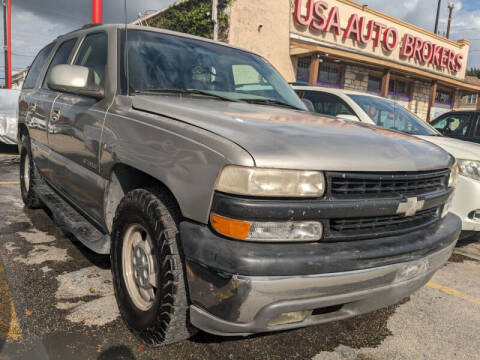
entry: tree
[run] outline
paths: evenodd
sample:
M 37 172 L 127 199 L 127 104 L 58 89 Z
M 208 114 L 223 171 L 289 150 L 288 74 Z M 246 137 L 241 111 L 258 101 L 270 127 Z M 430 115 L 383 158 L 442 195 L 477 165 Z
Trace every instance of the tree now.
M 471 68 L 467 70 L 466 75 L 469 76 L 474 76 L 478 78 L 480 78 L 480 69 L 478 68 Z
M 188 0 L 172 6 L 156 16 L 148 20 L 148 25 L 150 26 L 186 33 L 211 39 L 213 38 L 213 22 L 211 17 L 212 5 L 212 0 Z M 225 11 L 231 4 L 233 0 L 224 0 L 219 2 L 218 16 L 220 36 L 219 37 L 220 40 L 226 40 L 228 29 L 228 16 Z

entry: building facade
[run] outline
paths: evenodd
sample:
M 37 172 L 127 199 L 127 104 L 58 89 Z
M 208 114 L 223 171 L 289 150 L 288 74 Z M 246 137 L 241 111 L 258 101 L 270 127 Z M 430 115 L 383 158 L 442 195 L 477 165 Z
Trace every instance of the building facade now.
M 228 9 L 228 28 L 224 39 L 230 44 L 258 53 L 270 61 L 289 82 L 300 82 L 318 86 L 334 87 L 367 92 L 390 98 L 428 121 L 449 110 L 480 108 L 477 95 L 480 91 L 480 83 L 465 77 L 470 44 L 469 40 L 450 40 L 350 0 L 231 0 Z M 161 16 L 160 12 L 149 16 L 150 19 Z

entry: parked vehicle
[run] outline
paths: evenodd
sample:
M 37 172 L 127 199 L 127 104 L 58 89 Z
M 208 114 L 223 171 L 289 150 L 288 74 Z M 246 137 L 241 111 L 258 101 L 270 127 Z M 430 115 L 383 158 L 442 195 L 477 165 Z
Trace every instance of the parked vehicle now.
M 48 206 L 55 220 L 93 251 L 111 256 L 115 292 L 121 314 L 132 331 L 146 344 L 167 344 L 187 338 L 198 328 L 219 335 L 241 335 L 294 328 L 342 319 L 396 303 L 425 284 L 450 256 L 460 231 L 460 219 L 447 211 L 457 175 L 453 157 L 429 143 L 399 133 L 310 114 L 290 86 L 261 56 L 201 38 L 131 25 L 126 38 L 124 24 L 87 27 L 61 37 L 41 50 L 31 67 L 20 97 L 19 147 L 21 155 L 20 177 L 23 200 L 28 208 Z
M 452 204 L 451 211 L 462 219 L 462 231 L 480 231 L 480 146 L 476 144 L 442 136 L 438 131 L 409 111 L 390 100 L 374 95 L 347 90 L 308 86 L 309 87 L 294 87 L 301 98 L 311 101 L 316 112 L 333 116 L 341 119 L 359 121 L 369 124 L 373 124 L 394 130 L 413 135 L 433 143 L 439 146 L 454 156 L 457 160 L 457 166 L 460 174 Z M 450 115 L 444 115 L 439 120 L 445 119 Z M 437 126 L 442 123 L 437 121 Z
M 477 143 L 480 143 L 480 111 L 454 111 L 443 114 L 431 122 L 431 125 L 444 136 Z
M 18 126 L 17 122 L 18 102 L 20 91 L 11 89 L 0 89 L 0 142 L 9 145 L 15 145 L 17 142 L 17 128 Z

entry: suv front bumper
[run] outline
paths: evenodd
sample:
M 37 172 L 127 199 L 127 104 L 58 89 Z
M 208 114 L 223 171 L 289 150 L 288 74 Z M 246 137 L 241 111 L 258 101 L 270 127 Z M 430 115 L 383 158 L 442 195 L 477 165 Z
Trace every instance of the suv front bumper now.
M 337 244 L 260 244 L 224 239 L 211 232 L 207 226 L 184 222 L 180 226 L 182 245 L 186 260 L 186 270 L 191 303 L 190 318 L 193 325 L 209 333 L 233 336 L 295 328 L 339 320 L 375 310 L 398 302 L 423 286 L 450 257 L 460 232 L 460 219 L 450 213 L 441 222 L 416 232 L 396 237 Z M 302 321 L 272 326 L 270 322 L 282 314 L 307 310 L 307 317 Z M 325 247 L 332 249 L 337 245 L 338 251 L 326 252 Z M 366 247 L 363 251 L 357 246 Z M 288 261 L 281 261 L 289 257 Z

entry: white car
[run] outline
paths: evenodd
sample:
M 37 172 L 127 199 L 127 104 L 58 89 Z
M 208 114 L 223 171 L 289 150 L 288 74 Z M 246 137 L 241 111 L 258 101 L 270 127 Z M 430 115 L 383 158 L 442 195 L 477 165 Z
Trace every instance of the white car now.
M 298 94 L 308 105 L 313 105 L 314 112 L 335 116 L 340 119 L 346 120 L 359 121 L 399 131 L 416 136 L 439 146 L 454 156 L 457 160 L 459 172 L 459 178 L 452 204 L 451 211 L 462 219 L 462 231 L 480 231 L 480 145 L 473 143 L 443 136 L 431 126 L 403 107 L 388 99 L 371 94 L 339 89 L 308 86 L 292 86 Z
M 18 101 L 20 92 L 19 90 L 5 89 L 0 89 L 0 142 L 5 144 L 12 145 L 16 144 L 17 140 Z

